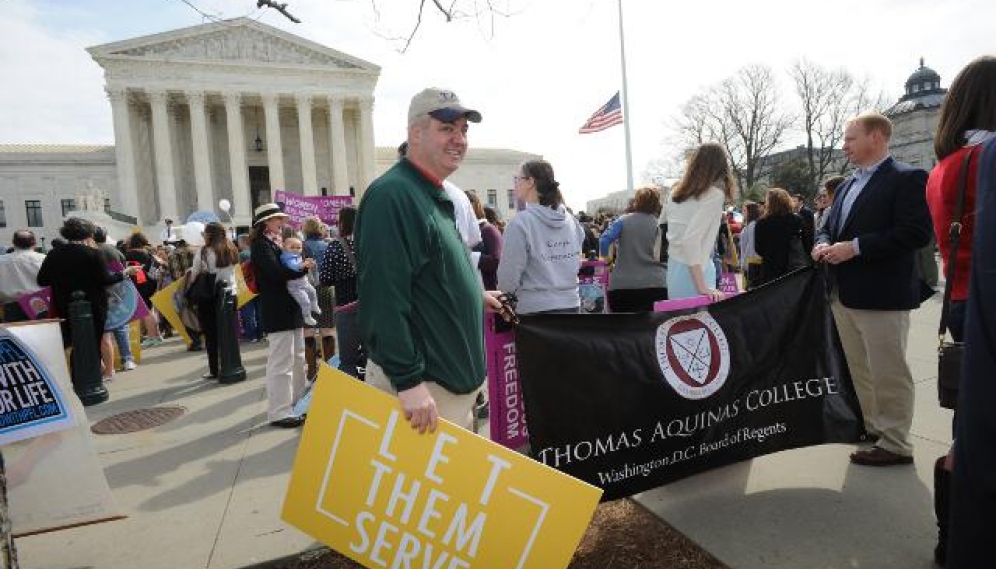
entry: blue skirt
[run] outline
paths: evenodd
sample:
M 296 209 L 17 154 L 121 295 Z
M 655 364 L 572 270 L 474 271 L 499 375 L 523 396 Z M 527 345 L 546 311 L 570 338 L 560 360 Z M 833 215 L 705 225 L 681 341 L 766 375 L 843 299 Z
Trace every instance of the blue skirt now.
M 688 265 L 671 258 L 668 262 L 667 275 L 667 282 L 668 300 L 696 297 L 701 295 L 696 288 Z M 714 288 L 716 281 L 716 267 L 710 260 L 702 264 L 703 275 L 706 285 Z

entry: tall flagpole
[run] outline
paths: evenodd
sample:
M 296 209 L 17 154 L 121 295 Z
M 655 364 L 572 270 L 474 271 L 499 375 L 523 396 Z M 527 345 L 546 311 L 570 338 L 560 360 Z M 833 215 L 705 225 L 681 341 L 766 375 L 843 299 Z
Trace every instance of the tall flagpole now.
M 623 20 L 622 0 L 618 0 L 620 50 L 621 58 L 622 82 L 622 101 L 623 119 L 625 134 L 626 162 L 628 186 L 628 190 L 632 191 L 634 187 L 630 133 L 630 109 L 628 103 L 628 91 Z

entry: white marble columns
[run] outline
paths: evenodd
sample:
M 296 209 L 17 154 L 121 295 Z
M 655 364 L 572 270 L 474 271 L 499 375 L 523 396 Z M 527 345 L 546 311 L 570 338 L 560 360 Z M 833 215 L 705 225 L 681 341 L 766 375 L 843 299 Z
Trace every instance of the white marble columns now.
M 361 98 L 359 102 L 360 112 L 360 147 L 359 152 L 361 172 L 360 181 L 360 186 L 356 191 L 359 198 L 373 180 L 376 167 L 374 153 L 374 137 L 372 116 L 373 108 L 373 97 Z
M 318 195 L 317 171 L 316 166 L 314 136 L 312 122 L 312 97 L 308 95 L 297 95 L 295 98 L 298 117 L 302 173 L 303 195 L 314 196 Z
M 155 158 L 155 167 L 160 218 L 174 217 L 178 214 L 177 207 L 177 196 L 175 182 L 172 147 L 170 142 L 169 119 L 167 111 L 168 95 L 165 91 L 151 91 L 149 94 L 151 102 L 153 134 L 153 143 Z
M 281 189 L 313 196 L 318 195 L 320 186 L 329 185 L 333 195 L 348 195 L 351 183 L 361 193 L 372 180 L 376 167 L 373 138 L 372 99 L 310 93 L 281 96 L 278 92 L 245 92 L 237 88 L 215 91 L 193 88 L 164 89 L 109 87 L 107 91 L 113 110 L 118 170 L 119 201 L 117 208 L 123 213 L 141 218 L 139 224 L 144 226 L 159 223 L 164 217 L 181 218 L 196 210 L 215 211 L 223 190 L 217 186 L 225 169 L 224 160 L 229 162 L 233 222 L 240 226 L 251 223 L 253 198 L 249 176 L 249 166 L 268 166 L 271 191 Z M 253 141 L 246 139 L 243 105 L 261 105 L 265 118 L 265 157 L 249 153 Z M 214 132 L 209 118 L 212 106 L 220 113 L 219 102 L 224 104 L 227 133 Z M 143 216 L 140 211 L 141 187 L 154 187 L 157 214 L 146 205 Z M 282 133 L 279 112 L 297 112 L 298 134 L 289 124 Z M 287 149 L 300 154 L 300 175 L 294 156 L 285 163 L 283 133 L 292 138 Z M 315 134 L 328 137 L 329 153 L 316 154 Z M 185 112 L 174 115 L 172 105 L 189 105 L 189 139 L 186 135 Z M 320 114 L 328 110 L 328 123 L 313 127 L 315 107 Z M 132 106 L 149 104 L 150 114 L 129 109 L 129 92 Z M 141 147 L 148 124 L 151 149 Z M 181 190 L 189 186 L 197 190 L 189 198 Z M 330 180 L 320 179 L 320 173 L 328 171 Z M 350 126 L 356 130 L 346 135 Z M 227 150 L 222 140 L 227 137 Z
M 268 162 L 271 191 L 280 190 L 287 190 L 285 178 L 279 116 L 278 95 L 271 93 L 266 93 L 262 96 L 265 118 Z
M 135 158 L 135 149 L 133 143 L 128 96 L 127 90 L 123 88 L 108 88 L 107 92 L 111 102 L 115 137 L 115 154 L 117 166 L 119 204 L 116 204 L 121 213 L 137 217 L 138 225 L 142 223 L 138 205 L 138 191 Z
M 245 140 L 241 108 L 242 96 L 237 92 L 225 92 L 223 96 L 226 113 L 226 117 L 232 190 L 233 218 L 237 225 L 251 225 L 251 200 L 247 166 Z
M 348 195 L 349 188 L 346 155 L 345 130 L 343 119 L 343 102 L 341 98 L 328 97 L 329 109 L 329 124 L 331 159 L 332 191 L 333 195 Z
M 214 211 L 215 207 L 212 189 L 212 181 L 210 152 L 205 111 L 205 94 L 200 91 L 187 91 L 186 95 L 190 112 L 195 185 L 197 197 L 197 209 L 204 211 Z

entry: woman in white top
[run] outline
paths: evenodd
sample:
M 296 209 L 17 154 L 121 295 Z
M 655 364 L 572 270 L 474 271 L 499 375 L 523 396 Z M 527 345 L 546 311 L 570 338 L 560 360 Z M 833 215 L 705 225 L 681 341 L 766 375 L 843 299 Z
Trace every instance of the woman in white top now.
M 714 301 L 722 299 L 724 295 L 715 288 L 716 279 L 715 266 L 712 262 L 712 253 L 716 243 L 724 204 L 732 199 L 735 186 L 724 147 L 715 143 L 706 143 L 699 147 L 692 156 L 681 180 L 672 189 L 664 205 L 660 222 L 667 224 L 668 251 L 669 257 L 667 277 L 669 299 L 676 299 L 707 295 Z
M 238 250 L 236 246 L 229 238 L 224 226 L 216 222 L 206 224 L 203 234 L 205 243 L 200 252 L 195 255 L 188 282 L 192 284 L 200 273 L 214 274 L 217 290 L 217 283 L 223 283 L 227 290 L 234 290 L 235 284 L 234 268 L 239 264 Z M 221 323 L 217 321 L 216 305 L 218 300 L 216 297 L 210 302 L 197 305 L 197 312 L 205 340 L 205 346 L 208 358 L 209 371 L 201 377 L 205 379 L 216 379 L 218 375 L 218 361 L 219 357 L 218 334 L 219 325 L 237 326 L 235 322 Z

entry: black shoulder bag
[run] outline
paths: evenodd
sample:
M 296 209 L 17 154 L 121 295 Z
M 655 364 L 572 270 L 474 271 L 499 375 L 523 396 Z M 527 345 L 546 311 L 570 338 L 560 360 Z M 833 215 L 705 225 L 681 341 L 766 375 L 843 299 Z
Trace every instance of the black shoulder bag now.
M 207 272 L 204 249 L 201 250 L 201 261 L 202 268 L 193 282 L 187 290 L 186 295 L 188 302 L 195 305 L 208 305 L 214 301 L 216 278 L 216 274 Z
M 953 282 L 956 274 L 956 260 L 960 242 L 963 218 L 965 196 L 969 166 L 974 151 L 969 151 L 963 159 L 958 180 L 958 192 L 956 206 L 949 228 L 949 251 L 946 270 L 946 281 L 939 329 L 938 368 L 938 394 L 940 407 L 954 410 L 957 405 L 959 384 L 961 380 L 963 343 L 946 340 Z

